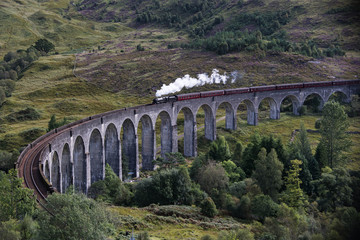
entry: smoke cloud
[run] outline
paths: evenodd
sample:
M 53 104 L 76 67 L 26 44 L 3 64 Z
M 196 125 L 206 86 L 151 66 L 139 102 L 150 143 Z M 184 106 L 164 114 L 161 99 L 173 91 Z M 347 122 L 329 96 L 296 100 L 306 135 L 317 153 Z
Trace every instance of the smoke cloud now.
M 197 78 L 191 77 L 191 76 L 187 74 L 183 77 L 181 78 L 177 78 L 174 82 L 167 85 L 163 84 L 163 85 L 160 90 L 159 89 L 156 93 L 156 97 L 160 97 L 161 96 L 170 94 L 181 91 L 184 87 L 187 89 L 192 88 L 198 86 L 202 86 L 206 84 L 226 84 L 230 77 L 228 77 L 225 71 L 224 75 L 219 74 L 219 70 L 215 69 L 213 69 L 210 77 L 205 73 L 199 74 L 198 73 Z M 239 72 L 235 71 L 231 73 L 231 82 L 234 83 L 238 77 L 238 73 Z

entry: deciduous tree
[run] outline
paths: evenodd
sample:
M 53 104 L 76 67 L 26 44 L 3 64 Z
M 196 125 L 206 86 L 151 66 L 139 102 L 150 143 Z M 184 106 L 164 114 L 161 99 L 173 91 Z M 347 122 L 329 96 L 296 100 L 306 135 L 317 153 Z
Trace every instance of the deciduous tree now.
M 55 194 L 57 193 L 51 195 L 47 198 L 46 207 L 52 214 L 50 214 L 41 208 L 37 219 L 39 223 L 39 239 L 50 240 L 56 239 L 61 240 L 72 240 L 85 239 L 94 240 L 107 239 L 110 231 L 113 227 L 105 208 L 102 204 L 98 203 L 82 194 L 73 194 L 69 193 L 65 194 Z
M 40 39 L 38 40 L 37 40 L 34 47 L 38 50 L 43 52 L 47 53 L 55 49 L 55 48 L 54 44 L 49 41 L 46 39 Z
M 8 174 L 0 172 L 0 221 L 6 221 L 10 219 L 19 219 L 23 218 L 27 214 L 32 215 L 35 209 L 36 204 L 35 200 L 32 196 L 33 194 L 32 190 L 23 187 L 22 181 L 23 180 L 17 177 L 17 170 L 11 169 Z
M 323 171 L 320 179 L 313 182 L 315 188 L 315 192 L 317 195 L 317 201 L 319 205 L 319 210 L 330 211 L 335 210 L 336 207 L 346 206 L 350 206 L 352 202 L 352 190 L 350 187 L 351 182 L 351 178 L 348 172 L 345 168 L 336 168 L 333 170 L 327 167 Z

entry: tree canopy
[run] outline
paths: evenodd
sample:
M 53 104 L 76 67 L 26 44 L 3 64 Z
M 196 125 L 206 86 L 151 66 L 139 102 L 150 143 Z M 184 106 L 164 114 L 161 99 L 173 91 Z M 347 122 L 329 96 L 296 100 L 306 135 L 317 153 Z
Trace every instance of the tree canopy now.
M 340 103 L 333 101 L 329 101 L 324 105 L 323 112 L 323 116 L 321 122 L 321 126 L 320 130 L 321 134 L 321 145 L 325 148 L 327 164 L 332 168 L 336 164 L 340 161 L 341 155 L 343 151 L 348 149 L 351 144 L 351 142 L 348 138 L 346 131 L 349 127 L 349 123 L 343 106 L 340 105 Z
M 255 162 L 255 170 L 253 174 L 253 177 L 257 182 L 261 189 L 263 193 L 269 195 L 274 199 L 275 199 L 282 185 L 282 177 L 283 165 L 278 159 L 275 149 L 271 149 L 270 153 L 266 154 L 265 148 L 262 148 L 258 156 L 258 158 Z
M 17 170 L 11 169 L 8 174 L 4 173 L 0 171 L 0 221 L 6 221 L 10 219 L 19 219 L 23 218 L 27 214 L 33 214 L 36 205 L 32 190 L 23 187 L 22 183 L 22 179 L 17 177 Z
M 56 239 L 63 240 L 94 239 L 92 240 L 106 239 L 113 227 L 111 221 L 110 223 L 109 215 L 102 204 L 98 203 L 82 194 L 74 194 L 70 193 L 64 194 L 51 194 L 47 199 L 46 208 L 51 211 L 52 215 L 42 209 L 40 211 L 37 218 L 39 225 L 39 239 L 50 240 Z
M 40 39 L 35 42 L 35 46 L 34 46 L 37 50 L 47 53 L 55 49 L 55 45 L 46 39 Z

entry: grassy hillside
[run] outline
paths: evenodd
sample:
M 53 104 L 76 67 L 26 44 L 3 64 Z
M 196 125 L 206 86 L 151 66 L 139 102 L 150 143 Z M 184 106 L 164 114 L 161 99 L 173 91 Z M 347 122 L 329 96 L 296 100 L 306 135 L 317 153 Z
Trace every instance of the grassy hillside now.
M 37 40 L 41 38 L 46 38 L 54 43 L 56 47 L 56 51 L 61 52 L 73 50 L 79 50 L 96 45 L 102 41 L 114 37 L 113 32 L 105 30 L 110 24 L 88 21 L 84 21 L 72 7 L 69 0 L 3 0 L 0 4 L 0 30 L 2 33 L 0 36 L 0 56 L 4 56 L 7 52 L 19 49 L 26 49 Z M 116 33 L 125 31 L 129 28 L 123 26 L 111 24 L 111 28 L 115 28 Z
M 150 103 L 160 87 L 188 74 L 194 77 L 200 73 L 210 74 L 213 69 L 218 69 L 220 74 L 238 72 L 237 79 L 234 83 L 213 85 L 184 90 L 184 92 L 270 84 L 360 78 L 360 34 L 359 7 L 354 0 L 206 0 L 202 1 L 190 0 L 177 1 L 161 0 L 0 0 L 0 60 L 10 51 L 26 49 L 40 38 L 46 38 L 55 44 L 55 51 L 36 60 L 18 74 L 15 89 L 0 108 L 0 149 L 12 152 L 14 161 L 22 147 L 46 132 L 50 118 L 54 113 L 59 121 L 65 117 L 69 122 L 114 109 Z M 199 217 L 199 209 L 194 207 L 164 206 L 141 208 L 109 207 L 118 223 L 116 230 L 119 236 L 134 227 L 135 232 L 148 231 L 152 239 L 198 239 L 205 235 L 216 237 L 220 231 L 236 228 L 251 228 L 256 233 L 259 223 L 247 224 L 221 215 L 213 219 Z M 282 113 L 280 120 L 271 120 L 264 116 L 269 112 L 262 111 L 259 126 L 249 126 L 239 118 L 238 131 L 229 131 L 224 128 L 224 120 L 217 122 L 217 134 L 225 136 L 232 150 L 239 139 L 247 146 L 250 136 L 256 131 L 266 134 L 272 134 L 286 144 L 290 142 L 295 129 L 299 128 L 302 120 L 308 129 L 314 129 L 315 121 L 321 116 L 314 114 L 298 117 Z M 360 134 L 351 134 L 353 145 L 348 155 L 351 160 L 347 168 L 358 171 L 360 167 Z M 201 111 L 198 115 L 198 150 L 200 154 L 207 151 L 211 143 L 204 138 L 203 121 L 205 115 Z M 350 118 L 350 131 L 360 131 L 360 117 Z M 319 141 L 320 133 L 308 133 L 313 152 Z M 15 118 L 25 112 L 28 119 L 23 121 Z M 340 53 L 328 58 L 329 50 L 336 50 Z M 179 118 L 178 128 L 181 134 L 183 127 Z M 220 110 L 217 117 L 223 117 L 225 112 Z M 183 141 L 179 138 L 179 150 Z

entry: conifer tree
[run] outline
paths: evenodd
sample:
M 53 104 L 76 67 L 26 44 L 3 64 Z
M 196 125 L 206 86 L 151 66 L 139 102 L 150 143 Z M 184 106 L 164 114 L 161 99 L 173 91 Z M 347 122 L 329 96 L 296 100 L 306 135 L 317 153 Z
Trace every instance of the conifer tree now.
M 347 150 L 351 143 L 347 136 L 346 131 L 349 127 L 349 123 L 343 106 L 341 106 L 339 102 L 331 101 L 326 103 L 323 109 L 323 117 L 321 121 L 321 126 L 320 130 L 321 134 L 321 141 L 326 153 L 327 163 L 332 169 L 334 164 L 337 164 L 340 159 L 342 151 Z
M 242 162 L 243 158 L 243 146 L 241 142 L 239 140 L 236 144 L 236 146 L 234 152 L 232 156 L 232 161 L 238 166 L 240 166 Z
M 283 194 L 281 198 L 281 201 L 287 204 L 288 206 L 296 208 L 302 207 L 304 205 L 305 201 L 304 193 L 300 187 L 300 185 L 302 182 L 300 179 L 300 173 L 301 169 L 300 166 L 302 163 L 301 161 L 296 159 L 297 160 L 291 160 L 291 164 L 292 164 L 290 169 L 287 173 L 287 175 L 285 178 L 285 183 L 286 189 Z
M 275 199 L 281 187 L 282 183 L 282 178 L 283 164 L 278 160 L 276 152 L 273 148 L 270 152 L 266 157 L 266 152 L 265 148 L 262 148 L 258 156 L 258 158 L 255 162 L 255 170 L 253 176 L 256 180 L 261 189 L 263 193 L 268 195 Z
M 261 148 L 261 137 L 257 133 L 251 136 L 251 141 L 248 145 L 244 151 L 243 156 L 243 160 L 240 166 L 244 171 L 249 178 L 255 168 L 255 164 L 254 162 L 257 158 L 260 150 Z
M 209 150 L 208 154 L 210 158 L 216 161 L 222 162 L 231 158 L 231 154 L 230 151 L 229 146 L 224 136 L 220 136 L 214 141 L 212 143 Z

